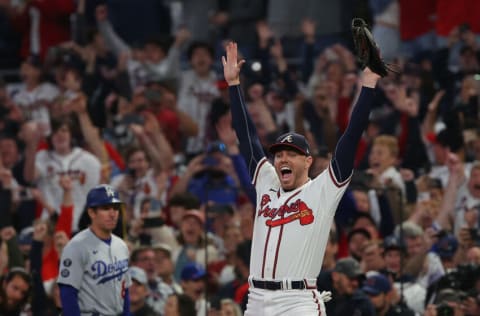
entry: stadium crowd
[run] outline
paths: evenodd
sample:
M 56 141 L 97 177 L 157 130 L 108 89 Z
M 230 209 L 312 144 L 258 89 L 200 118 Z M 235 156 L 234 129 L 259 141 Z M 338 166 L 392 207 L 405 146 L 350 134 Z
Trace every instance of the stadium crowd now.
M 318 289 L 332 291 L 333 299 L 326 303 L 327 315 L 435 315 L 480 316 L 480 2 L 473 0 L 268 1 L 253 0 L 203 1 L 176 0 L 0 0 L 0 8 L 0 190 L 0 315 L 59 316 L 58 263 L 63 247 L 74 234 L 89 225 L 84 208 L 87 191 L 103 182 L 117 188 L 125 205 L 116 233 L 129 243 L 133 284 L 130 289 L 132 315 L 203 315 L 240 316 L 245 309 L 248 291 L 251 239 L 256 208 L 255 192 L 231 125 L 228 90 L 219 62 L 226 42 L 234 39 L 247 62 L 241 73 L 249 111 L 265 149 L 281 134 L 292 130 L 307 136 L 314 156 L 311 178 L 325 171 L 339 135 L 344 131 L 359 90 L 359 68 L 352 47 L 348 24 L 354 15 L 367 19 L 384 58 L 395 71 L 380 81 L 369 123 L 355 157 L 355 172 L 337 211 L 323 262 L 319 267 Z

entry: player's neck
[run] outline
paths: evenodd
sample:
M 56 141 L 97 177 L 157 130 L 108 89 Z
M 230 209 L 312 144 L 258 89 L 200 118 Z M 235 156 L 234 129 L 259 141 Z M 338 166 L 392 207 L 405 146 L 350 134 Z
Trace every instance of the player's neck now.
M 307 178 L 299 182 L 299 185 L 295 186 L 294 188 L 288 189 L 282 188 L 284 192 L 290 192 L 296 190 L 301 187 L 305 184 L 310 181 L 310 179 L 308 176 Z
M 97 227 L 96 227 L 93 225 L 91 225 L 90 228 L 91 231 L 100 239 L 107 241 L 111 239 L 112 235 L 111 231 L 106 231 Z

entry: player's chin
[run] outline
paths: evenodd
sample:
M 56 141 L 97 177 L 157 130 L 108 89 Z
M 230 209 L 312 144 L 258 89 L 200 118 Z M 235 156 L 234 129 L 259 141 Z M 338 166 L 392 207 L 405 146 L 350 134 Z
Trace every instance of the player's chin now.
M 286 191 L 287 191 L 291 190 L 295 188 L 294 183 L 293 181 L 281 181 L 281 185 L 283 190 Z
M 107 229 L 112 230 L 117 226 L 117 222 L 116 221 L 112 222 L 114 221 L 110 222 L 108 222 L 106 223 L 106 227 Z

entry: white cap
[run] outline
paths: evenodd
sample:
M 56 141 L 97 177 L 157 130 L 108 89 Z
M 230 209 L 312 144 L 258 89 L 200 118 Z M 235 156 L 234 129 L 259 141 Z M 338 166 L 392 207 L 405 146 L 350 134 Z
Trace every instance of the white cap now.
M 144 285 L 147 285 L 148 283 L 147 277 L 145 271 L 141 268 L 135 266 L 131 266 L 129 269 L 130 275 L 133 281 L 134 280 Z

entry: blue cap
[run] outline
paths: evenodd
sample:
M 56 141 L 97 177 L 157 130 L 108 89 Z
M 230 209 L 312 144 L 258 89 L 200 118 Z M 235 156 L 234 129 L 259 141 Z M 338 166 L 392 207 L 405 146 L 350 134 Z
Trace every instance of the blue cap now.
M 362 290 L 367 294 L 375 296 L 380 294 L 383 293 L 387 293 L 391 290 L 391 286 L 390 282 L 387 277 L 381 274 L 374 274 L 376 275 L 369 276 L 365 281 L 363 284 Z
M 435 252 L 440 258 L 444 259 L 448 259 L 452 258 L 455 254 L 458 248 L 458 242 L 455 236 L 451 234 L 446 234 L 446 235 L 442 237 L 432 246 L 431 251 Z
M 385 238 L 383 244 L 384 251 L 393 250 L 406 251 L 406 249 L 405 245 L 400 238 L 399 238 L 394 235 L 390 235 Z
M 196 263 L 189 263 L 184 266 L 184 267 L 181 272 L 181 280 L 183 281 L 198 280 L 206 276 L 206 274 L 207 274 L 205 270 L 200 264 Z
M 119 193 L 110 185 L 102 184 L 91 189 L 88 194 L 87 197 L 86 207 L 94 207 L 107 205 L 114 204 L 123 204 L 119 197 Z
M 21 245 L 29 245 L 32 243 L 33 239 L 33 235 L 34 229 L 32 225 L 21 230 L 20 234 L 18 236 L 18 243 Z
M 296 133 L 287 133 L 278 137 L 274 144 L 269 147 L 269 153 L 273 154 L 282 149 L 287 149 L 294 150 L 303 154 L 304 155 L 309 156 L 311 155 L 310 148 L 308 142 L 304 136 Z

